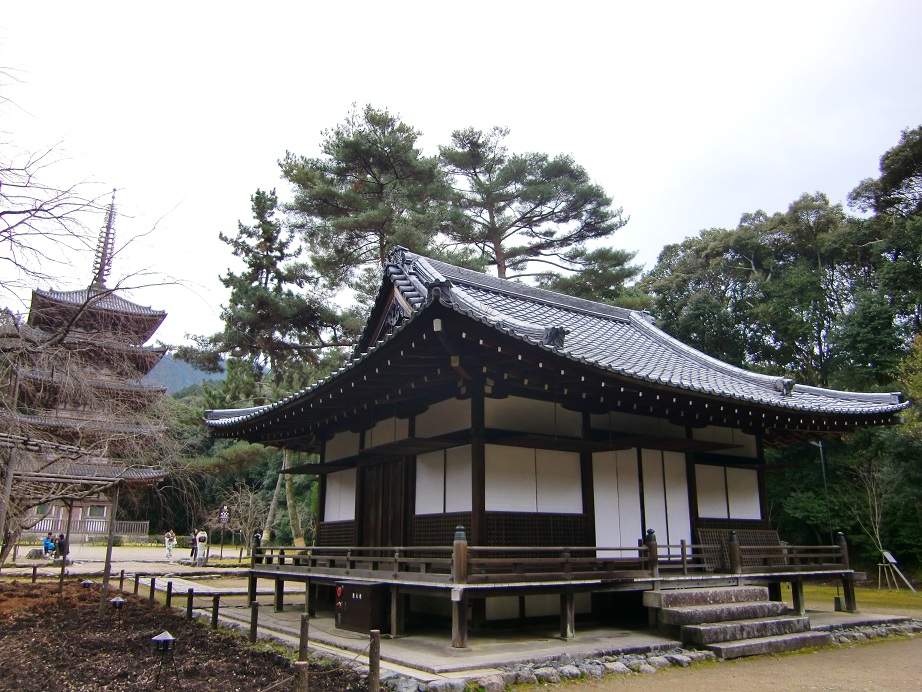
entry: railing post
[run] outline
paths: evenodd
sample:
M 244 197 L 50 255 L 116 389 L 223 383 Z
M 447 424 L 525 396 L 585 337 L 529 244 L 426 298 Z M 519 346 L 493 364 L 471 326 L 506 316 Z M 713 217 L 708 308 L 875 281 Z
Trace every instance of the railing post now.
M 134 579 L 134 583 L 133 594 L 137 596 L 139 591 L 139 587 L 140 573 L 136 573 Z
M 843 532 L 839 532 L 837 535 L 837 543 L 839 548 L 842 564 L 845 569 L 850 569 L 850 565 L 848 553 L 848 547 L 845 536 Z
M 168 580 L 166 585 L 165 604 L 167 608 L 171 608 L 173 583 L 171 580 Z
M 194 589 L 190 587 L 187 592 L 187 599 L 186 614 L 188 620 L 192 620 L 193 615 L 193 611 Z
M 452 581 L 455 583 L 466 583 L 468 575 L 468 542 L 466 537 L 465 528 L 462 526 L 457 526 L 455 532 L 453 545 L 452 562 Z
M 119 583 L 119 593 L 123 592 L 123 587 L 125 574 L 125 570 L 123 568 L 120 572 Z
M 156 577 L 152 575 L 150 578 L 150 583 L 149 598 L 152 602 L 155 601 L 155 593 Z
M 452 628 L 452 648 L 467 648 L 468 608 L 468 599 L 462 588 L 453 588 L 451 596 Z M 454 537 L 452 559 L 452 580 L 455 585 L 467 583 L 468 575 L 468 544 L 464 527 L 457 525 Z
M 730 565 L 730 571 L 735 574 L 742 574 L 742 558 L 738 534 L 734 529 L 729 532 L 728 547 L 728 553 Z
M 570 561 L 571 554 L 566 547 L 562 553 L 561 557 L 563 564 L 563 568 L 564 574 L 570 574 L 572 571 L 572 565 Z
M 644 541 L 648 551 L 649 564 L 651 575 L 654 579 L 659 579 L 659 573 L 658 546 L 654 529 L 648 529 L 647 534 Z M 657 585 L 653 588 L 658 588 L 658 583 Z
M 688 558 L 687 543 L 685 539 L 681 539 L 680 542 L 682 571 L 684 577 L 688 574 Z
M 34 585 L 35 584 L 37 580 L 37 566 L 33 566 L 32 569 L 32 576 L 31 581 Z

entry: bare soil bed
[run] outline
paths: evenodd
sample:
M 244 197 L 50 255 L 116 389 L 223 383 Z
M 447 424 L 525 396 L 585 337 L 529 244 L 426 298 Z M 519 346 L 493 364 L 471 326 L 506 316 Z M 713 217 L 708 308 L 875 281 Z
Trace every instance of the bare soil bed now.
M 128 594 L 120 618 L 107 602 L 105 615 L 99 616 L 100 586 L 85 588 L 73 580 L 66 581 L 60 601 L 57 583 L 33 583 L 24 581 L 0 581 L 0 690 L 47 692 L 61 690 L 100 691 L 185 688 L 200 691 L 232 691 L 289 690 L 293 688 L 294 667 L 279 647 L 251 646 L 241 634 L 222 629 L 212 630 L 207 622 L 191 621 L 165 607 Z M 353 671 L 311 662 L 311 692 L 365 690 L 365 685 Z M 172 661 L 157 652 L 152 638 L 167 630 L 176 640 Z

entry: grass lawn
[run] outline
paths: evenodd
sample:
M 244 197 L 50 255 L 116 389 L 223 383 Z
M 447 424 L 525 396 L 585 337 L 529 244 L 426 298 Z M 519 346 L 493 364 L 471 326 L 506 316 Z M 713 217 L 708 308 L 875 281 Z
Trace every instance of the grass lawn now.
M 922 619 L 922 595 L 915 594 L 903 585 L 897 590 L 878 589 L 875 585 L 856 588 L 856 599 L 859 610 L 864 612 L 907 616 Z M 833 585 L 817 585 L 805 584 L 804 591 L 807 610 L 833 610 L 834 597 L 843 593 Z M 790 591 L 786 588 L 783 595 L 790 602 Z

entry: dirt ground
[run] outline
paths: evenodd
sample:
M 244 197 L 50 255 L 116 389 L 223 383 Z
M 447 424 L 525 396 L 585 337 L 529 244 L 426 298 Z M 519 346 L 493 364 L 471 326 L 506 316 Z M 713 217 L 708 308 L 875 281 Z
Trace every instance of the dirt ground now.
M 675 668 L 652 675 L 612 676 L 596 682 L 565 685 L 566 690 L 595 690 L 601 692 L 617 692 L 634 689 L 655 692 L 662 690 L 681 690 L 685 692 L 752 692 L 758 690 L 849 692 L 905 691 L 922 689 L 922 637 L 908 638 L 901 637 L 867 644 L 772 656 L 754 657 L 696 666 L 685 669 Z M 548 690 L 547 686 L 526 688 L 532 690 Z
M 99 616 L 100 587 L 83 588 L 78 580 L 66 581 L 60 603 L 57 583 L 17 580 L 0 582 L 0 690 L 27 692 L 169 689 L 181 688 L 215 692 L 277 690 L 291 690 L 294 670 L 290 659 L 267 645 L 251 647 L 240 634 L 224 630 L 212 630 L 207 622 L 186 620 L 182 615 L 128 594 L 120 618 L 107 603 L 105 615 Z M 351 670 L 332 669 L 318 661 L 311 664 L 311 692 L 338 692 L 367 689 Z M 152 638 L 167 630 L 176 640 L 172 659 L 157 652 Z

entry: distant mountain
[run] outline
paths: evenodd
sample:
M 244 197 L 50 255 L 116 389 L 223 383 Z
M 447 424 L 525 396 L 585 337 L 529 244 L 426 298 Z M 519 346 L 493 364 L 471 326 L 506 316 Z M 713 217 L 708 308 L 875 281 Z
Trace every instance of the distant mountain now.
M 184 362 L 175 359 L 168 353 L 149 374 L 145 380 L 163 385 L 166 389 L 168 396 L 191 385 L 200 385 L 203 381 L 222 380 L 226 377 L 224 373 L 209 373 L 199 370 Z

